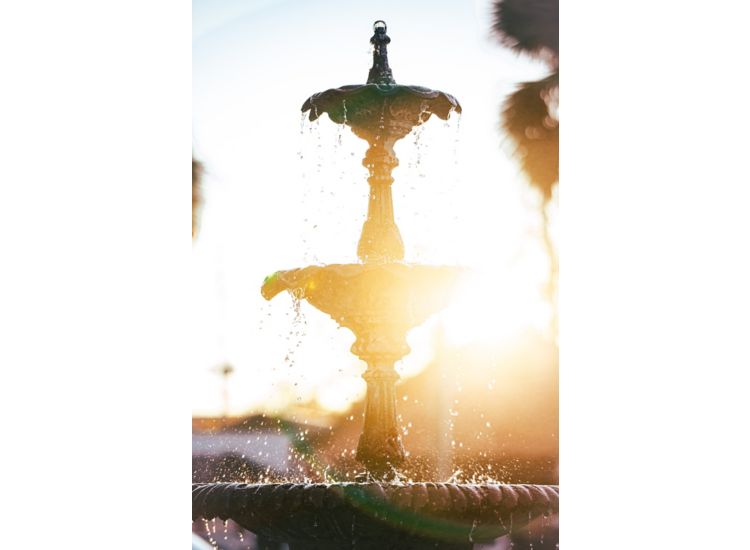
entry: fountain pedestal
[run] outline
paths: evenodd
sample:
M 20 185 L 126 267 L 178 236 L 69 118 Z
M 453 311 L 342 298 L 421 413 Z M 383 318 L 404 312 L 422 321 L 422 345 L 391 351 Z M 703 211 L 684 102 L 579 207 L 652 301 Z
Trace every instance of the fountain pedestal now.
M 405 455 L 396 415 L 395 382 L 400 378 L 394 368 L 394 361 L 368 361 L 368 368 L 363 376 L 367 383 L 367 398 L 363 431 L 358 442 L 356 457 L 376 479 L 386 479 L 395 477 L 394 470 L 404 461 Z
M 263 297 L 269 299 L 286 289 L 331 316 L 340 326 L 350 329 L 357 337 L 350 351 L 368 364 L 364 376 L 368 386 L 364 424 L 357 451 L 357 458 L 366 468 L 370 478 L 389 480 L 394 478 L 394 469 L 403 462 L 404 454 L 396 413 L 395 382 L 399 378 L 394 367 L 395 363 L 411 351 L 405 339 L 409 330 L 422 323 L 431 315 L 446 306 L 463 270 L 457 267 L 417 265 L 398 262 L 378 263 L 369 262 L 358 264 L 332 264 L 278 272 L 268 278 L 262 288 Z

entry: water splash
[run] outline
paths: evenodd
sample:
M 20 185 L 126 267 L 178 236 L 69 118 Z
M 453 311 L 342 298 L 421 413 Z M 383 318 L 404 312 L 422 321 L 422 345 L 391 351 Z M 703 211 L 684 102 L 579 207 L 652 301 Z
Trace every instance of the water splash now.
M 302 344 L 307 333 L 308 322 L 302 310 L 302 300 L 304 296 L 302 289 L 289 290 L 292 297 L 292 318 L 290 328 L 286 337 L 287 345 L 287 351 L 283 361 L 289 368 L 293 368 L 296 364 L 296 355 Z M 296 387 L 299 383 L 298 381 L 293 383 Z
M 415 166 L 419 178 L 425 178 L 426 176 L 422 164 L 422 157 L 425 152 L 426 144 L 424 143 L 422 138 L 424 130 L 424 122 L 421 122 L 414 130 L 414 140 L 413 144 L 416 155 Z M 427 110 L 427 106 L 422 103 L 419 117 L 421 121 Z
M 206 532 L 208 542 L 215 548 L 218 548 L 218 544 L 214 538 L 211 531 L 210 524 L 209 520 L 203 518 L 204 525 Z M 214 533 L 215 531 L 215 518 L 213 519 L 214 525 Z

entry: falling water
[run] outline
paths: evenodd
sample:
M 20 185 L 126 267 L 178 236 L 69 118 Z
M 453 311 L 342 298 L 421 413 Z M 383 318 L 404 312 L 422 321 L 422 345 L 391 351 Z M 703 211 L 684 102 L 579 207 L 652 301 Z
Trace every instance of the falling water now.
M 347 111 L 346 100 L 342 100 L 343 118 L 343 123 L 337 125 L 337 129 L 336 142 L 338 146 L 342 146 L 343 135 L 348 121 L 347 116 L 348 115 Z M 338 157 L 334 156 L 333 158 L 335 163 Z
M 529 546 L 529 550 L 533 550 L 533 544 L 532 523 L 532 515 L 531 511 L 529 511 L 528 516 L 528 526 Z
M 305 214 L 301 221 L 300 240 L 301 258 L 306 265 L 339 262 L 356 262 L 356 246 L 351 245 L 352 236 L 359 233 L 366 214 L 367 196 L 369 189 L 366 183 L 367 173 L 360 161 L 364 153 L 363 143 L 354 138 L 346 124 L 332 124 L 327 114 L 318 111 L 314 102 L 311 109 L 322 116 L 311 123 L 307 118 L 308 113 L 303 113 L 299 161 L 299 170 L 302 187 L 300 194 L 289 199 L 300 203 Z M 342 101 L 343 120 L 348 122 L 349 106 Z M 347 215 L 341 215 L 342 209 Z M 321 124 L 320 119 L 327 119 Z
M 213 547 L 218 548 L 218 544 L 214 538 L 211 529 L 209 520 L 203 519 L 204 525 L 206 530 L 207 540 Z M 215 518 L 213 519 L 214 527 L 214 534 L 215 532 Z
M 292 313 L 293 315 L 290 328 L 286 338 L 287 342 L 287 353 L 283 360 L 291 369 L 295 364 L 295 355 L 302 344 L 303 340 L 307 333 L 307 320 L 302 309 L 303 292 L 298 288 L 295 292 L 289 292 L 292 296 Z
M 305 131 L 307 126 L 308 114 L 302 111 L 300 121 L 300 138 L 304 137 Z M 303 158 L 302 147 L 303 140 L 301 138 L 299 141 L 298 156 L 301 160 Z
M 510 524 L 508 532 L 510 535 L 510 547 L 512 548 L 514 547 L 513 534 L 513 523 L 514 513 L 510 513 Z
M 546 529 L 548 525 L 548 517 L 546 513 L 542 516 L 542 526 L 540 538 L 540 545 L 543 549 L 544 543 L 544 536 Z

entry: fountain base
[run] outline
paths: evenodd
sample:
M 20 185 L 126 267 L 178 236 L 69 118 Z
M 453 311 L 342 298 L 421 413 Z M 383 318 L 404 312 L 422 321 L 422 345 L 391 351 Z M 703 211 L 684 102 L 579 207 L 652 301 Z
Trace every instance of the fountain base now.
M 427 549 L 462 550 L 471 549 L 475 543 L 488 542 L 523 527 L 539 516 L 558 513 L 558 486 L 532 485 L 429 483 L 248 484 L 237 483 L 193 484 L 193 519 L 231 519 L 267 540 L 288 544 L 290 550 L 399 549 Z

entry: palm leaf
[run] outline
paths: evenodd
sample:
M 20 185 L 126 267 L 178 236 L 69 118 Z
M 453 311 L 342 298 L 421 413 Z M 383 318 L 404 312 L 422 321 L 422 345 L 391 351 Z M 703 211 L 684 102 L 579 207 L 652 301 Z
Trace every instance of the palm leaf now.
M 556 96 L 559 80 L 557 72 L 540 81 L 523 83 L 519 89 L 508 97 L 503 105 L 502 120 L 503 127 L 515 145 L 515 154 L 531 184 L 541 192 L 546 202 L 551 198 L 553 188 L 559 177 L 559 124 L 555 110 L 550 108 L 552 99 Z
M 518 51 L 532 55 L 545 57 L 551 60 L 555 66 L 559 55 L 559 7 L 558 0 L 495 0 L 493 7 L 493 18 L 492 29 L 506 46 Z

